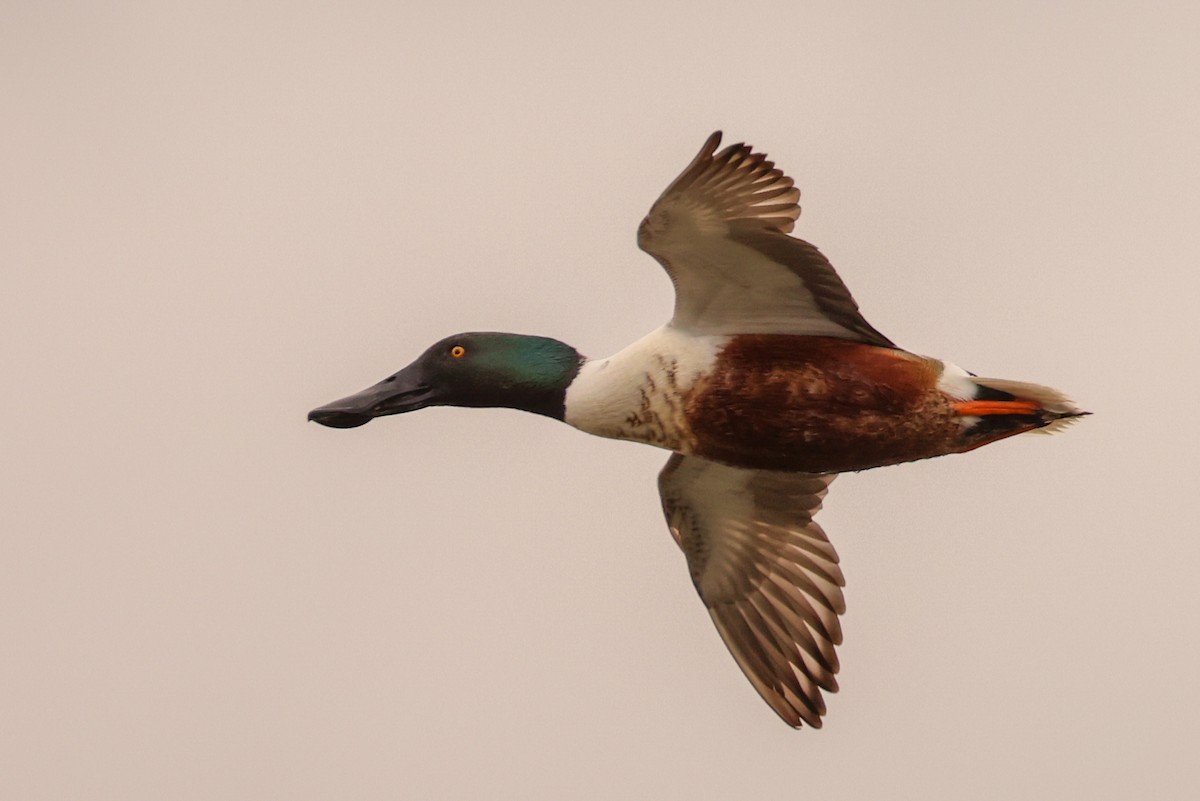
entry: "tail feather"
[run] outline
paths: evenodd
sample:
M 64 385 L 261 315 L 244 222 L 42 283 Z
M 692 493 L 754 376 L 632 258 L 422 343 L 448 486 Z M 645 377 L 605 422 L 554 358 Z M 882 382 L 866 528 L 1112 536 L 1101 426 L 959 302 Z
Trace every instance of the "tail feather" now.
M 1034 412 L 1042 421 L 1042 425 L 1032 430 L 1046 434 L 1051 434 L 1060 431 L 1090 413 L 1081 409 L 1066 395 L 1056 389 L 1036 384 L 1003 379 L 977 378 L 971 379 L 980 386 L 993 392 L 988 393 L 990 400 L 998 393 L 1009 396 L 1008 400 L 1018 403 L 1031 403 L 1036 405 Z

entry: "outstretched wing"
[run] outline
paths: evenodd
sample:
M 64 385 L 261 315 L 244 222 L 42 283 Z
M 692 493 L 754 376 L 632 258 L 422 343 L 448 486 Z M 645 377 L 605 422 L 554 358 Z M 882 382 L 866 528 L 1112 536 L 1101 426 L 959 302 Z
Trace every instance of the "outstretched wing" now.
M 843 640 L 838 617 L 845 609 L 841 588 L 844 583 L 837 556 L 820 526 L 812 520 L 834 476 L 733 468 L 696 457 L 673 454 L 658 479 L 667 524 L 686 557 L 692 579 L 728 649 L 761 696 L 790 725 L 820 727 L 825 705 L 820 690 L 835 692 L 838 661 L 834 648 Z
M 774 333 L 833 336 L 894 348 L 894 344 L 863 318 L 854 299 L 827 259 L 811 244 L 789 236 L 800 213 L 798 188 L 765 156 L 740 143 L 715 152 L 722 135 L 716 131 L 689 165 L 663 192 L 639 227 L 638 244 L 662 264 L 675 285 L 676 300 L 672 326 L 698 333 L 727 334 Z

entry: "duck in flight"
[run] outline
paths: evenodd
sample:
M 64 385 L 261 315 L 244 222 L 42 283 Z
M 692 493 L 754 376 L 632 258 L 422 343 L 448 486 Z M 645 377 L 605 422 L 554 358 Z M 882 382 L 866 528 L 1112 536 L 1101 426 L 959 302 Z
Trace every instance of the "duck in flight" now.
M 732 656 L 763 699 L 788 725 L 820 727 L 826 709 L 821 691 L 836 692 L 844 581 L 836 553 L 814 516 L 836 474 L 966 451 L 1019 433 L 1056 431 L 1085 414 L 1057 390 L 1029 383 L 978 377 L 949 363 L 905 352 L 866 321 L 842 280 L 816 246 L 790 236 L 800 212 L 798 188 L 763 155 L 740 143 L 717 152 L 722 133 L 716 132 L 658 199 L 638 229 L 638 244 L 662 265 L 676 288 L 674 314 L 668 323 L 607 359 L 590 359 L 556 339 L 506 333 L 464 333 L 438 341 L 411 364 L 371 388 L 313 410 L 308 419 L 333 428 L 351 428 L 381 417 L 437 405 L 516 408 L 553 418 L 594 435 L 646 443 L 672 452 L 657 480 L 667 526 L 685 556 L 693 583 Z

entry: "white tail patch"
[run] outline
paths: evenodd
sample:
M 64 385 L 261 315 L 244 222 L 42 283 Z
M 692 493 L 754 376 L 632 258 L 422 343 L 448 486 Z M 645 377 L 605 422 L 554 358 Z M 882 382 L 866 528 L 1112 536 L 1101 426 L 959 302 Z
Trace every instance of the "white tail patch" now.
M 1011 394 L 1018 399 L 1033 401 L 1052 415 L 1062 415 L 1059 419 L 1053 420 L 1043 427 L 1033 430 L 1037 433 L 1052 434 L 1062 430 L 1075 422 L 1082 416 L 1089 414 L 1078 407 L 1073 401 L 1060 391 L 1043 385 L 1002 379 L 984 378 L 973 378 L 974 382 L 981 386 Z
M 962 368 L 948 361 L 942 361 L 942 372 L 937 383 L 937 387 L 940 391 L 957 400 L 963 401 L 973 399 L 976 393 L 977 385 L 973 376 Z

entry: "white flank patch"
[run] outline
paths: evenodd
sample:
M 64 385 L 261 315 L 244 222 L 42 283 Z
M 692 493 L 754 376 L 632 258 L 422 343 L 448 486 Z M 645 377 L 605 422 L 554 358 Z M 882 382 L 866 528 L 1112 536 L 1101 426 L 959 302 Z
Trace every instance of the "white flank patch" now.
M 674 450 L 684 449 L 690 437 L 682 413 L 682 396 L 701 376 L 711 372 L 718 353 L 729 342 L 730 336 L 687 334 L 668 325 L 658 329 L 610 357 L 585 363 L 567 391 L 565 421 L 576 428 L 598 436 L 638 441 Z
M 946 361 L 942 361 L 943 371 L 937 383 L 938 390 L 947 395 L 957 400 L 970 400 L 976 397 L 978 386 L 968 372 L 954 364 Z M 961 416 L 958 423 L 966 430 L 978 422 L 980 418 L 976 416 Z
M 974 399 L 977 393 L 978 385 L 970 374 L 961 368 L 947 361 L 942 361 L 943 371 L 938 380 L 937 386 L 938 390 L 955 399 L 964 401 Z

